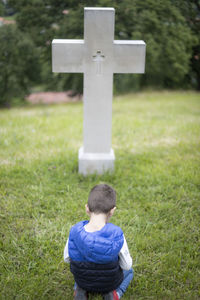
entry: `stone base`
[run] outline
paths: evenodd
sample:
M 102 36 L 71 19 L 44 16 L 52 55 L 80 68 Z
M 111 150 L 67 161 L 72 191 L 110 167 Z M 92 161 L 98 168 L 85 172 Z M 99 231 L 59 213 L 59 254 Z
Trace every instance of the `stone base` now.
M 114 169 L 114 163 L 115 157 L 113 149 L 110 150 L 110 153 L 84 153 L 83 148 L 82 146 L 79 150 L 79 173 L 83 175 L 95 174 L 102 174 L 105 172 L 112 172 Z

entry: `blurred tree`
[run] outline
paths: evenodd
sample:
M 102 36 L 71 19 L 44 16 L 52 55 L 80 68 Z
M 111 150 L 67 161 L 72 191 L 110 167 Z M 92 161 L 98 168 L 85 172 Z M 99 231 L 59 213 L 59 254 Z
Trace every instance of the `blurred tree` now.
M 145 75 L 140 77 L 141 84 L 145 86 L 162 87 L 172 88 L 181 86 L 185 76 L 189 72 L 191 53 L 192 55 L 192 47 L 195 43 L 195 39 L 185 20 L 176 6 L 172 5 L 171 0 L 162 0 L 158 1 L 150 0 L 143 1 L 135 0 L 136 1 L 127 0 L 119 4 L 119 5 L 116 21 L 116 35 L 125 39 L 142 39 L 147 43 L 146 66 L 146 70 Z
M 115 80 L 114 87 L 116 92 L 120 91 L 125 92 L 135 89 L 141 86 L 165 87 L 169 88 L 180 87 L 185 83 L 185 79 L 191 71 L 190 64 L 193 48 L 196 43 L 195 34 L 190 27 L 179 6 L 176 5 L 176 0 L 148 0 L 144 1 L 138 0 L 96 0 L 95 2 L 91 0 L 80 1 L 76 0 L 31 0 L 27 1 L 23 0 L 9 0 L 9 4 L 18 12 L 16 19 L 20 30 L 29 34 L 39 49 L 41 58 L 43 65 L 42 77 L 48 89 L 60 90 L 65 89 L 74 89 L 80 92 L 82 89 L 82 74 L 52 74 L 51 67 L 51 42 L 53 38 L 66 38 L 71 39 L 78 38 L 83 39 L 83 19 L 84 7 L 88 6 L 107 7 L 113 7 L 116 9 L 115 32 L 115 39 L 143 39 L 147 44 L 146 71 L 145 75 L 115 75 Z M 180 0 L 181 4 L 189 1 L 187 0 Z
M 178 8 L 184 17 L 186 21 L 188 26 L 191 30 L 193 34 L 196 38 L 196 42 L 193 46 L 192 50 L 191 65 L 191 69 L 188 75 L 190 82 L 200 90 L 200 0 L 192 0 L 186 1 L 178 0 L 174 0 L 174 3 Z
M 40 74 L 37 50 L 34 45 L 32 41 L 27 35 L 23 34 L 17 29 L 15 25 L 5 25 L 0 28 L 0 83 L 1 81 L 0 90 L 0 104 L 1 106 L 5 105 L 8 106 L 12 103 L 12 98 L 15 97 L 23 96 L 27 93 L 29 88 L 32 83 L 39 80 L 38 75 Z
M 5 12 L 5 8 L 4 3 L 0 0 L 0 16 L 3 16 Z

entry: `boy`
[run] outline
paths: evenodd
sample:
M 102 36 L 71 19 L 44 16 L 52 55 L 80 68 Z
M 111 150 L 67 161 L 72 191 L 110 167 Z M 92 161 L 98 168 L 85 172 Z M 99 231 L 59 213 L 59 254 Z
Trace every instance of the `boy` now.
M 124 235 L 120 227 L 116 226 L 108 221 L 113 214 L 116 208 L 116 193 L 113 188 L 105 184 L 101 184 L 95 186 L 91 191 L 89 195 L 88 202 L 85 207 L 87 213 L 90 217 L 90 221 L 81 221 L 72 227 L 64 251 L 64 262 L 70 262 L 70 269 L 74 276 L 75 282 L 75 300 L 86 300 L 88 292 L 100 293 L 104 296 L 104 300 L 119 300 L 124 293 L 133 277 L 132 261 Z

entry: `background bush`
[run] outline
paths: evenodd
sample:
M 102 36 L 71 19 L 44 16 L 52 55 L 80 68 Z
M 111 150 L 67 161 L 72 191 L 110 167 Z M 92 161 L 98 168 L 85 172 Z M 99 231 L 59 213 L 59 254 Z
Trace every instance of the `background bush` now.
M 0 52 L 0 83 L 0 105 L 4 105 L 9 106 L 13 98 L 21 96 L 23 97 L 33 82 L 37 82 L 40 71 L 39 56 L 38 51 L 34 45 L 34 43 L 27 34 L 22 33 L 15 25 L 7 25 L 0 27 L 0 45 L 1 43 Z

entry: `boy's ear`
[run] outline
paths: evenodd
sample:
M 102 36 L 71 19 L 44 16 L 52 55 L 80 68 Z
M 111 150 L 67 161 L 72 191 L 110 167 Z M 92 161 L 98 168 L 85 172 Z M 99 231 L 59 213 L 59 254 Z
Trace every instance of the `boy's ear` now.
M 90 211 L 87 203 L 85 206 L 86 214 L 90 216 Z
M 115 207 L 111 209 L 109 213 L 109 217 L 113 217 L 111 216 L 113 215 L 115 210 L 116 210 L 116 207 Z

